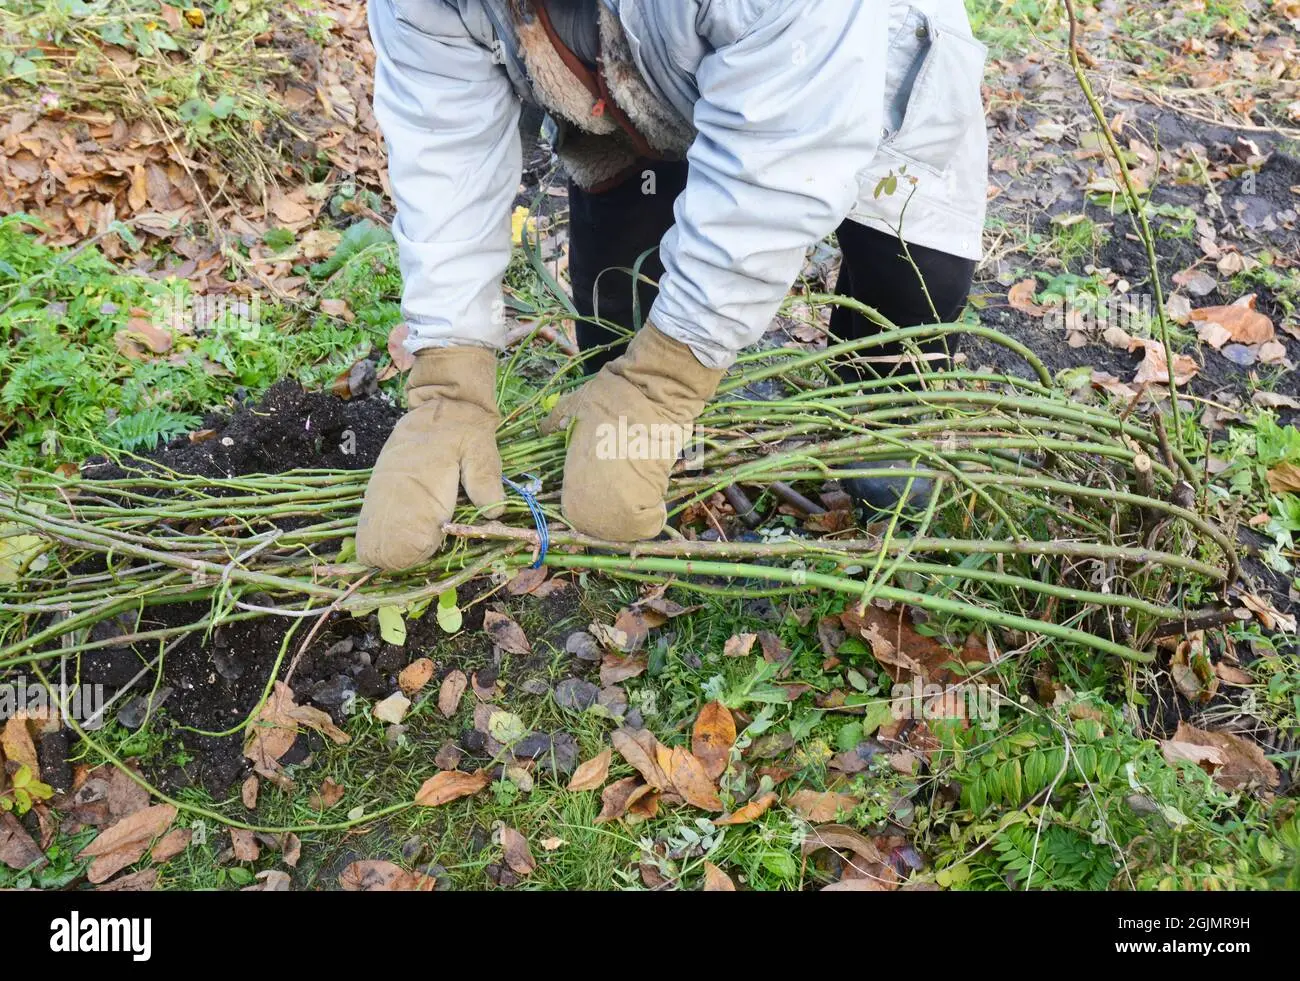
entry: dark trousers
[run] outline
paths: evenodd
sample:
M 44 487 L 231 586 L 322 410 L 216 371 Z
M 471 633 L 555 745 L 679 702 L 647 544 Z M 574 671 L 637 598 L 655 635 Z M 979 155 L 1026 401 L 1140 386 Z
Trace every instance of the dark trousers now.
M 657 252 L 660 240 L 674 222 L 673 203 L 685 186 L 688 169 L 686 162 L 657 162 L 636 168 L 634 176 L 616 187 L 594 194 L 569 183 L 570 241 L 569 269 L 575 306 L 583 318 L 597 317 L 629 330 L 637 330 L 648 316 L 664 269 Z M 836 232 L 843 257 L 835 291 L 867 304 L 899 327 L 956 320 L 966 304 L 975 267 L 974 261 L 914 245 L 909 247 L 915 268 L 906 260 L 898 238 L 845 219 Z M 880 331 L 876 323 L 844 307 L 834 308 L 829 330 L 841 340 L 859 339 Z M 620 335 L 598 324 L 579 319 L 577 326 L 578 344 L 584 350 L 618 341 Z M 622 352 L 622 344 L 593 356 L 584 364 L 590 373 Z M 872 358 L 901 355 L 901 345 L 884 345 L 865 352 Z M 854 373 L 888 375 L 892 368 L 866 362 Z M 644 170 L 654 170 L 656 194 L 643 194 Z M 634 290 L 630 273 L 640 261 L 639 278 Z M 942 342 L 921 346 L 923 350 L 944 350 Z M 916 270 L 925 278 L 923 290 Z

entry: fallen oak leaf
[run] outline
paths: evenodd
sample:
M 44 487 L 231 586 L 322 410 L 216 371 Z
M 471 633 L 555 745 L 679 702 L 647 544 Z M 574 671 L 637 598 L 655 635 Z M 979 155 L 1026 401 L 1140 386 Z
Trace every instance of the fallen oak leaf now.
M 1282 462 L 1267 470 L 1267 482 L 1270 489 L 1274 494 L 1289 493 L 1300 494 L 1300 465 L 1288 462 Z
M 245 748 L 245 756 L 252 760 L 255 771 L 267 777 L 277 775 L 280 769 L 279 760 L 289 749 L 297 737 L 300 725 L 312 728 L 339 744 L 346 744 L 351 738 L 336 726 L 328 714 L 314 707 L 297 705 L 294 701 L 294 692 L 281 681 L 276 681 L 271 695 L 253 723 Z
M 1170 380 L 1170 372 L 1163 344 L 1156 340 L 1148 339 L 1140 342 L 1144 350 L 1144 357 L 1138 368 L 1133 380 L 1135 384 L 1168 384 Z M 1185 385 L 1200 373 L 1200 367 L 1193 357 L 1186 355 L 1175 355 L 1173 373 L 1176 385 Z
M 341 800 L 345 793 L 345 786 L 327 777 L 323 781 L 319 792 L 312 794 L 308 802 L 310 806 L 317 810 L 326 810 L 334 806 Z
M 524 568 L 518 571 L 506 584 L 506 593 L 516 596 L 531 594 L 545 582 L 549 574 L 549 569 L 545 566 L 540 566 L 536 568 Z
M 623 655 L 610 652 L 605 654 L 602 660 L 599 675 L 601 686 L 606 687 L 640 676 L 646 670 L 648 661 L 645 655 Z
M 852 852 L 869 863 L 883 863 L 883 858 L 873 842 L 851 827 L 840 824 L 824 824 L 810 829 L 802 845 L 802 854 L 806 856 L 822 848 L 830 848 L 835 850 Z
M 1274 324 L 1270 318 L 1256 309 L 1257 298 L 1254 293 L 1233 305 L 1205 307 L 1193 310 L 1189 316 L 1190 322 L 1206 324 L 1217 324 L 1226 332 L 1231 340 L 1246 345 L 1261 344 L 1274 340 L 1276 336 Z
M 153 846 L 150 853 L 151 860 L 158 864 L 162 864 L 184 851 L 189 846 L 194 832 L 188 828 L 174 828 L 161 837 Z
M 432 807 L 441 805 L 460 798 L 472 795 L 487 787 L 490 782 L 490 776 L 487 771 L 481 770 L 471 773 L 454 770 L 441 772 L 425 781 L 415 796 L 415 803 L 420 806 Z
M 1019 282 L 1008 290 L 1008 302 L 1011 308 L 1033 317 L 1043 317 L 1048 312 L 1048 308 L 1037 303 L 1034 298 L 1036 294 L 1036 280 L 1031 278 Z
M 256 810 L 259 791 L 259 784 L 258 777 L 254 774 L 248 777 L 241 786 L 241 801 L 248 810 Z
M 21 712 L 8 719 L 0 735 L 0 761 L 5 760 L 27 767 L 32 774 L 40 774 L 40 767 L 37 752 L 28 724 L 28 719 L 25 712 Z
M 1218 760 L 1206 756 L 1203 761 L 1217 764 L 1211 774 L 1215 782 L 1227 789 L 1243 789 L 1256 786 L 1271 789 L 1278 787 L 1280 779 L 1277 767 L 1268 759 L 1261 748 L 1253 742 L 1229 732 L 1208 732 L 1181 722 L 1169 743 L 1179 747 L 1172 752 L 1184 753 L 1187 745 L 1218 751 Z M 1162 743 L 1162 752 L 1167 744 Z

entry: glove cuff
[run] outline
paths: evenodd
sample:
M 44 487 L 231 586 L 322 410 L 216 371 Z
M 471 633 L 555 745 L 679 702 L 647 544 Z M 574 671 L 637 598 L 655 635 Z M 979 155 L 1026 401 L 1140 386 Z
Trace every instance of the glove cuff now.
M 686 418 L 693 419 L 713 395 L 726 371 L 710 368 L 701 363 L 689 346 L 665 334 L 648 322 L 635 335 L 625 354 L 610 363 L 603 369 L 632 383 L 649 398 L 664 407 L 693 406 Z
M 496 352 L 490 349 L 470 346 L 426 348 L 417 353 L 407 381 L 408 406 L 413 409 L 434 400 L 441 400 L 473 404 L 496 417 Z

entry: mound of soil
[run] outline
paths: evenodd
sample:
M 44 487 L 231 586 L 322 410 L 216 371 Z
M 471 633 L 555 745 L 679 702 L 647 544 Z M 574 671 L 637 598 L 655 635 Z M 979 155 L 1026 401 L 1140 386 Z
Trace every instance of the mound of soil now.
M 327 392 L 306 392 L 294 381 L 283 381 L 270 388 L 259 403 L 240 406 L 229 419 L 209 418 L 199 437 L 181 436 L 152 458 L 174 471 L 211 477 L 229 477 L 260 473 L 277 473 L 292 469 L 365 469 L 373 466 L 383 445 L 402 411 L 390 401 L 379 396 L 345 401 Z

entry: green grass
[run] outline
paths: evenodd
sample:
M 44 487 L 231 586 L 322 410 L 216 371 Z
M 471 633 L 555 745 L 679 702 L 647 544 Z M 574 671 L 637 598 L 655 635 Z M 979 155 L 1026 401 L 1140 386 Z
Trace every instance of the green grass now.
M 359 224 L 346 234 L 336 261 L 301 271 L 315 276 L 321 298 L 346 296 L 356 320 L 351 323 L 303 308 L 228 306 L 223 316 L 204 325 L 171 315 L 191 303 L 187 285 L 176 281 L 159 281 L 118 269 L 91 244 L 77 249 L 53 249 L 38 242 L 35 220 L 14 214 L 0 219 L 0 403 L 5 421 L 0 423 L 0 456 L 6 463 L 51 468 L 102 451 L 150 452 L 160 442 L 199 428 L 206 412 L 231 409 L 237 387 L 254 396 L 281 379 L 293 378 L 312 388 L 324 387 L 357 360 L 378 351 L 383 359 L 389 330 L 400 320 L 396 248 L 386 234 Z M 155 352 L 136 342 L 137 356 L 126 354 L 119 342 L 139 323 L 160 325 L 173 336 L 171 349 Z

